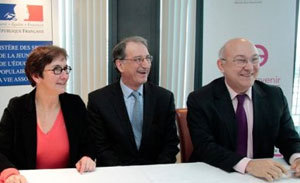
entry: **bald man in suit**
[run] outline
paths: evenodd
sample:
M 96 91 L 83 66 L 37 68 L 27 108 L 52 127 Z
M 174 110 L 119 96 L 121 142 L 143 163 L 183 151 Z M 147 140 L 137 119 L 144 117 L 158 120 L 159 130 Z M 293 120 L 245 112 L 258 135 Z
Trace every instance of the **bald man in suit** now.
M 280 178 L 282 174 L 286 174 L 287 170 L 280 164 L 272 160 L 274 153 L 274 146 L 278 147 L 287 162 L 291 164 L 292 169 L 296 171 L 296 176 L 299 176 L 300 170 L 300 141 L 298 133 L 295 130 L 293 122 L 289 112 L 287 101 L 282 91 L 279 87 L 268 85 L 256 80 L 259 70 L 259 55 L 257 50 L 253 43 L 246 39 L 242 38 L 237 38 L 228 41 L 220 50 L 217 66 L 224 76 L 215 80 L 198 90 L 193 92 L 189 95 L 187 103 L 188 109 L 187 119 L 192 141 L 194 146 L 194 151 L 191 156 L 191 161 L 201 161 L 220 168 L 227 171 L 237 171 L 241 173 L 248 173 L 257 177 L 265 178 L 269 181 Z

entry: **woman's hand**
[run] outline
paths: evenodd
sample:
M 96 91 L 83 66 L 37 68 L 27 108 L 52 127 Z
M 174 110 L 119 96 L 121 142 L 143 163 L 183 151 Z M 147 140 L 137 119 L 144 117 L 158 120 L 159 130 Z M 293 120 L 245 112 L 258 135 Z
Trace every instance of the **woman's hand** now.
M 26 178 L 22 175 L 18 174 L 19 175 L 12 175 L 8 177 L 5 181 L 5 183 L 27 183 L 27 182 Z
M 78 172 L 82 174 L 84 172 L 89 172 L 94 171 L 96 167 L 96 164 L 90 157 L 84 156 L 76 163 L 76 168 Z

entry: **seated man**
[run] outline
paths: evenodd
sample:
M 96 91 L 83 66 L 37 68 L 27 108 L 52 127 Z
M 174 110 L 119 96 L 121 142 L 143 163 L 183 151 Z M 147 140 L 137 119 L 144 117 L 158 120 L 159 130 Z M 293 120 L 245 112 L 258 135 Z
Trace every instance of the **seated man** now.
M 88 106 L 89 120 L 91 124 L 96 143 L 97 166 L 135 165 L 170 163 L 175 163 L 178 150 L 178 140 L 175 122 L 175 110 L 173 94 L 167 90 L 146 82 L 151 68 L 152 56 L 148 53 L 147 42 L 144 38 L 138 37 L 130 37 L 125 39 L 115 46 L 113 50 L 113 59 L 116 67 L 121 76 L 119 81 L 90 93 L 88 101 Z
M 289 112 L 287 101 L 282 91 L 279 87 L 268 85 L 256 80 L 259 69 L 259 55 L 257 49 L 250 41 L 240 38 L 228 40 L 220 50 L 217 65 L 224 76 L 215 80 L 198 90 L 191 93 L 188 98 L 187 105 L 188 109 L 187 120 L 194 148 L 190 161 L 201 161 L 220 168 L 227 171 L 231 171 L 235 170 L 242 173 L 248 173 L 258 177 L 264 178 L 270 181 L 278 178 L 287 171 L 282 165 L 272 160 L 274 152 L 274 146 L 278 147 L 287 162 L 291 164 L 297 175 L 300 173 L 300 141 L 299 136 L 295 130 L 293 122 Z

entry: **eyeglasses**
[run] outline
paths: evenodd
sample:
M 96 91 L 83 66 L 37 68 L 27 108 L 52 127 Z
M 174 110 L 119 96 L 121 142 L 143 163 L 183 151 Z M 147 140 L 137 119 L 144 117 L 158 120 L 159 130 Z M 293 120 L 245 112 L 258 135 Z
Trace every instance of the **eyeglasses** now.
M 128 60 L 133 61 L 139 64 L 140 64 L 146 59 L 147 62 L 150 63 L 152 62 L 153 58 L 153 56 L 149 55 L 148 55 L 144 57 L 140 56 L 138 56 L 133 58 L 121 59 L 124 60 Z
M 242 67 L 244 67 L 248 62 L 255 66 L 257 66 L 258 65 L 260 61 L 260 57 L 259 56 L 255 56 L 249 59 L 246 59 L 248 58 L 238 56 L 238 57 L 235 58 L 231 61 L 234 62 L 237 66 Z M 221 60 L 226 61 L 228 60 L 224 58 L 220 58 L 222 59 Z
M 72 68 L 70 66 L 66 66 L 63 68 L 60 66 L 56 66 L 52 69 L 44 70 L 47 71 L 54 71 L 52 72 L 56 75 L 60 75 L 61 74 L 63 70 L 67 73 L 65 74 L 69 74 L 71 72 Z

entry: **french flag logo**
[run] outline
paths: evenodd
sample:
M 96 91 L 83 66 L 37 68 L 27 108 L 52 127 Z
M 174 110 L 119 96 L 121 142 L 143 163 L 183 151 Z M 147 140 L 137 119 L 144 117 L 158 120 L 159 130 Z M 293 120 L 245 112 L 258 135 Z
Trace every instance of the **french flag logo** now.
M 26 21 L 43 21 L 43 6 L 39 5 L 27 5 L 27 7 L 29 14 L 29 18 L 27 19 L 24 20 Z
M 39 5 L 35 5 L 15 4 L 0 4 L 0 20 L 5 21 L 43 21 L 43 6 Z

